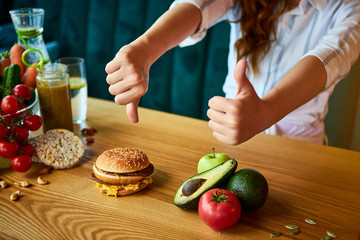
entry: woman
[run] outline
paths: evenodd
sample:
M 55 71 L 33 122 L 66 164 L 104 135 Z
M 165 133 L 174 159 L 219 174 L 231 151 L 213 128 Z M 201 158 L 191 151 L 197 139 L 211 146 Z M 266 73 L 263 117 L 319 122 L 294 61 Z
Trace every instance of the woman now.
M 178 45 L 184 46 L 196 43 L 204 37 L 208 28 L 222 20 L 228 20 L 231 26 L 228 65 L 229 71 L 223 88 L 226 98 L 217 96 L 210 99 L 208 112 L 209 126 L 213 131 L 214 137 L 223 142 L 234 145 L 239 144 L 262 132 L 288 137 L 321 144 L 326 140 L 323 121 L 326 115 L 328 99 L 337 83 L 347 74 L 358 57 L 360 49 L 360 24 L 360 0 L 252 0 L 177 0 L 172 4 L 171 8 L 156 21 L 153 26 L 136 40 L 120 49 L 113 60 L 106 65 L 107 79 L 110 93 L 114 95 L 116 104 L 127 104 L 127 113 L 131 121 L 138 122 L 137 106 L 141 97 L 147 92 L 150 66 L 166 51 Z

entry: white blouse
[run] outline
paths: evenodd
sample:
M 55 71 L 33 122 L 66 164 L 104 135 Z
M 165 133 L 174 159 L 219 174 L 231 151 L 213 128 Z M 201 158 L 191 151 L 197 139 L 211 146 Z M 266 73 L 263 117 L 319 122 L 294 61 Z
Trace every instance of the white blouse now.
M 260 98 L 267 94 L 287 73 L 299 60 L 308 55 L 316 56 L 323 62 L 327 73 L 327 81 L 324 90 L 314 98 L 302 106 L 290 113 L 280 121 L 264 132 L 321 144 L 325 142 L 324 119 L 328 110 L 328 100 L 336 84 L 348 74 L 353 63 L 357 60 L 360 50 L 360 0 L 301 0 L 298 7 L 284 14 L 279 20 L 277 26 L 277 41 L 272 44 L 268 53 L 260 63 L 260 74 L 256 77 L 249 72 L 246 73 Z M 204 38 L 208 28 L 223 20 L 238 20 L 242 9 L 232 9 L 233 0 L 176 0 L 171 7 L 181 2 L 188 2 L 197 6 L 202 11 L 202 21 L 198 31 L 182 42 L 179 46 L 186 46 L 194 44 Z M 240 24 L 236 23 L 230 23 L 231 28 L 228 61 L 228 72 L 223 89 L 227 98 L 234 98 L 237 88 L 233 74 L 236 64 L 236 50 L 234 44 L 241 36 Z

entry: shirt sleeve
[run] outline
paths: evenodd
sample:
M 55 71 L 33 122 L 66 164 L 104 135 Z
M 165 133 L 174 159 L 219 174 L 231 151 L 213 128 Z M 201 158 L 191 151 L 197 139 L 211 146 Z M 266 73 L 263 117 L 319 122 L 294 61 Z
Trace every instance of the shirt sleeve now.
M 336 84 L 348 74 L 352 66 L 356 61 L 359 56 L 360 48 L 360 6 L 359 1 L 349 1 L 345 4 L 334 14 L 334 24 L 316 47 L 308 52 L 305 56 L 312 55 L 318 57 L 324 64 L 327 74 L 327 81 L 324 90 L 335 87 Z
M 226 14 L 228 10 L 233 4 L 233 0 L 175 0 L 170 7 L 171 8 L 175 6 L 180 3 L 189 3 L 193 4 L 198 7 L 202 14 L 202 19 L 197 31 L 191 35 L 178 45 L 182 47 L 192 45 L 202 40 L 206 35 L 208 29 L 212 26 L 221 21 L 226 19 Z

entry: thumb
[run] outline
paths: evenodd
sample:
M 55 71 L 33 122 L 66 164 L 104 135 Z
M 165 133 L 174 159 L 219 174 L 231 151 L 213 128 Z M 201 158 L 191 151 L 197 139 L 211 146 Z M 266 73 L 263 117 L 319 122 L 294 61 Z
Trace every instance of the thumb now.
M 246 70 L 247 62 L 245 59 L 241 59 L 237 64 L 234 71 L 234 75 L 235 81 L 238 87 L 236 95 L 237 96 L 242 93 L 253 91 L 253 87 L 246 75 Z
M 139 100 L 134 101 L 136 102 L 132 102 L 128 104 L 127 103 L 126 110 L 128 117 L 129 118 L 131 122 L 136 123 L 139 121 L 138 112 L 138 108 Z

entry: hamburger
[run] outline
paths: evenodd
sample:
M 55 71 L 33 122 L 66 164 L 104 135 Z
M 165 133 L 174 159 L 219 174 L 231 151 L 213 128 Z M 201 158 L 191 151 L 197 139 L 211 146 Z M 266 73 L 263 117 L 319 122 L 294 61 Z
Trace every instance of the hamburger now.
M 139 191 L 145 188 L 153 182 L 151 176 L 154 170 L 153 166 L 149 161 L 145 153 L 138 149 L 134 148 L 121 147 L 108 150 L 102 153 L 97 159 L 93 166 L 93 179 L 95 182 L 98 189 L 110 196 L 121 196 L 131 194 Z

